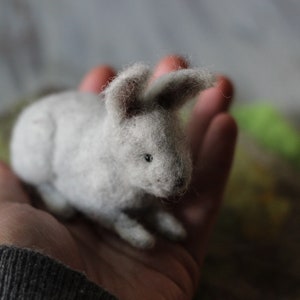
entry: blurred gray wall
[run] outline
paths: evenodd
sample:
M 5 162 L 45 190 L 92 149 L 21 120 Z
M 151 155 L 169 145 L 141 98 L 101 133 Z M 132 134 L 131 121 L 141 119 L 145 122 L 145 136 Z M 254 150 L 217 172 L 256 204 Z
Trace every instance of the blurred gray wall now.
M 0 0 L 0 110 L 7 108 L 19 98 L 49 85 L 68 86 L 76 86 L 83 74 L 91 67 L 100 63 L 108 63 L 118 68 L 133 62 L 143 60 L 153 65 L 160 57 L 169 53 L 179 53 L 185 55 L 197 66 L 205 66 L 215 71 L 227 73 L 237 84 L 237 99 L 244 101 L 266 99 L 285 109 L 291 110 L 300 109 L 300 1 L 294 0 L 212 0 L 208 1 L 190 0 L 163 0 L 159 1 L 135 0 Z

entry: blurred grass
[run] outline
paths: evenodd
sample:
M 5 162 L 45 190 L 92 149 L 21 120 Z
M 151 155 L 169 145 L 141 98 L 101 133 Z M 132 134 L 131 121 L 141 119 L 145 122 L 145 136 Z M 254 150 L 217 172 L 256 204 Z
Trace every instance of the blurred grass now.
M 269 104 L 263 102 L 245 106 L 240 106 L 234 110 L 234 115 L 238 122 L 242 130 L 244 130 L 249 134 L 253 136 L 257 142 L 263 146 L 268 150 L 272 151 L 282 157 L 282 159 L 287 160 L 298 168 L 300 168 L 300 134 L 287 118 L 283 117 L 281 113 Z
M 235 159 L 226 193 L 224 203 L 210 245 L 203 272 L 201 284 L 195 299 L 203 300 L 238 299 L 244 300 L 261 299 L 286 299 L 293 300 L 300 299 L 300 191 L 298 184 L 300 171 L 300 135 L 298 130 L 283 116 L 271 106 L 263 104 L 238 107 L 233 111 L 241 130 L 236 152 Z M 9 157 L 8 147 L 10 134 L 15 118 L 22 108 L 37 97 L 31 99 L 26 99 L 17 107 L 0 117 L 0 159 L 8 161 Z

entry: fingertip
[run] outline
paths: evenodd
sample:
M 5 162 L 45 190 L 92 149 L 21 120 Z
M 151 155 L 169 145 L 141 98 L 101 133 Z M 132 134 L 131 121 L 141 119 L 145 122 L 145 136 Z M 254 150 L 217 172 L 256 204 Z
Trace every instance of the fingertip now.
M 196 115 L 202 112 L 207 114 L 207 116 L 212 116 L 217 113 L 228 110 L 231 104 L 234 93 L 234 86 L 231 80 L 227 76 L 221 75 L 217 75 L 217 82 L 215 86 L 207 89 L 202 92 L 199 96 L 197 101 L 194 107 L 194 111 Z
M 0 161 L 0 172 L 5 172 L 10 171 L 10 169 L 7 163 L 6 163 L 2 161 Z
M 225 75 L 217 75 L 217 83 L 216 87 L 220 90 L 224 98 L 230 99 L 233 98 L 234 94 L 234 87 L 233 83 L 231 79 Z
M 213 199 L 217 202 L 212 204 L 217 204 L 218 200 L 222 198 L 226 183 L 228 179 L 234 156 L 238 131 L 237 125 L 233 117 L 226 113 L 221 113 L 214 117 L 206 134 L 204 143 L 202 148 L 198 149 L 199 154 L 195 163 L 192 185 L 198 193 L 204 195 L 209 199 Z
M 189 64 L 189 63 L 186 58 L 183 57 L 183 56 L 175 54 L 171 54 L 164 57 L 160 60 L 159 65 L 170 69 L 187 68 Z
M 90 70 L 84 77 L 79 86 L 79 90 L 87 92 L 100 93 L 112 79 L 116 74 L 115 70 L 111 67 L 107 65 L 100 65 Z
M 0 183 L 11 182 L 18 182 L 18 180 L 16 176 L 12 171 L 9 166 L 9 165 L 2 161 L 0 161 Z
M 0 204 L 6 202 L 18 202 L 29 203 L 29 201 L 24 192 L 21 186 L 20 180 L 18 178 L 12 171 L 9 166 L 5 163 L 1 161 L 0 162 Z
M 238 127 L 237 123 L 233 117 L 229 114 L 225 112 L 221 113 L 220 113 L 212 120 L 213 126 L 214 126 L 221 129 L 223 133 L 229 133 L 234 137 L 236 136 L 238 131 Z
M 205 162 L 204 165 L 209 165 L 209 169 L 205 171 L 208 173 L 215 172 L 213 177 L 221 179 L 221 181 L 227 178 L 227 174 L 230 168 L 234 154 L 238 132 L 238 128 L 237 124 L 235 120 L 232 116 L 225 112 L 220 113 L 213 118 L 207 132 L 203 146 L 200 150 L 201 154 L 197 163 L 203 166 L 203 162 Z M 223 186 L 220 182 L 218 186 Z
M 208 134 L 212 137 L 208 139 L 208 145 L 210 144 L 211 149 L 213 149 L 215 145 L 219 144 L 219 149 L 211 151 L 211 154 L 216 153 L 215 161 L 217 163 L 219 157 L 219 161 L 227 161 L 229 165 L 232 161 L 228 158 L 233 157 L 234 151 L 238 134 L 238 127 L 237 123 L 233 117 L 229 114 L 225 112 L 220 113 L 214 117 L 211 123 Z
M 166 56 L 159 61 L 154 71 L 153 80 L 167 73 L 181 69 L 188 68 L 189 64 L 189 62 L 183 57 L 179 55 L 173 54 Z

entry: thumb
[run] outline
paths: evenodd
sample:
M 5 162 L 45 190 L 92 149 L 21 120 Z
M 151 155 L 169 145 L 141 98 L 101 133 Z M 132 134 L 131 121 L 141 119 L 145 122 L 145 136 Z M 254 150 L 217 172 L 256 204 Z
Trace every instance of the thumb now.
M 11 202 L 24 203 L 28 203 L 30 202 L 22 187 L 20 180 L 17 177 L 5 163 L 0 161 L 0 204 Z

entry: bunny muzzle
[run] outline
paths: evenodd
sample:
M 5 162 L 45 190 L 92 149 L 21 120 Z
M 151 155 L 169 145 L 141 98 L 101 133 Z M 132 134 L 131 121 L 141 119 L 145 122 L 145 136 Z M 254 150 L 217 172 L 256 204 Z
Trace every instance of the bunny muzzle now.
M 189 186 L 191 180 L 191 176 L 192 170 L 190 159 L 186 159 L 184 162 L 180 160 L 173 164 L 173 167 L 164 174 L 164 178 L 158 176 L 157 180 L 156 188 L 154 192 L 155 195 L 162 198 L 170 198 L 182 195 L 186 192 Z

